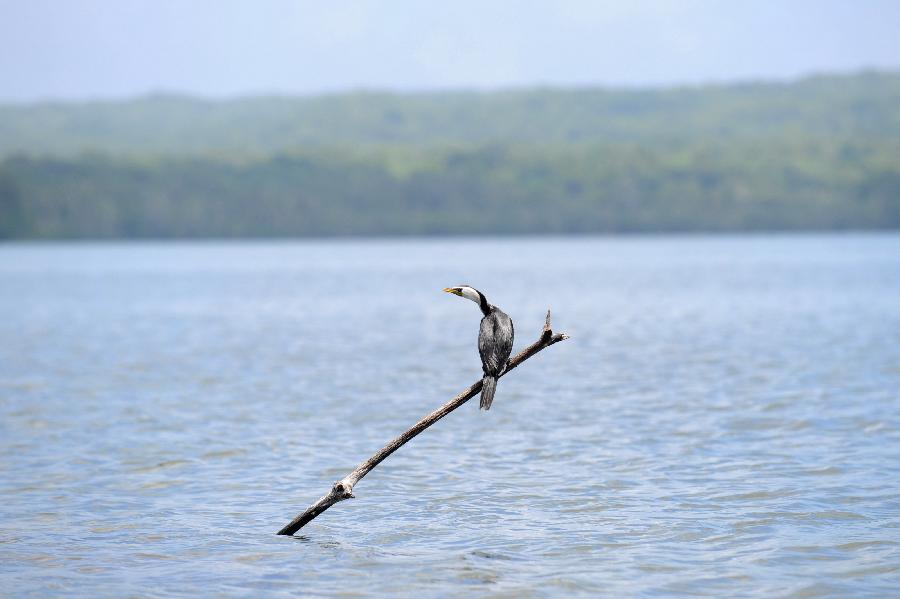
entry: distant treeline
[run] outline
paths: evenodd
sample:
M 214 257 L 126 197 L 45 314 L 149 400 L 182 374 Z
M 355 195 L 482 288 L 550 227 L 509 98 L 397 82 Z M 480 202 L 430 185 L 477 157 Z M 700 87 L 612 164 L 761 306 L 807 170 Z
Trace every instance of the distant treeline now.
M 900 218 L 900 75 L 868 73 L 854 76 L 813 78 L 790 84 L 761 84 L 651 91 L 557 90 L 406 95 L 362 94 L 306 99 L 267 98 L 214 102 L 161 96 L 128 102 L 0 106 L 0 238 L 195 237 L 691 231 L 897 228 Z

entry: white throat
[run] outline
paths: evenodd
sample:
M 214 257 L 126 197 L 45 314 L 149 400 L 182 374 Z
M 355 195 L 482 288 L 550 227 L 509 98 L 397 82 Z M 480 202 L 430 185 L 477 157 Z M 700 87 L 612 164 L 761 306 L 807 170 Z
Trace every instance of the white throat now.
M 461 286 L 460 289 L 461 296 L 474 302 L 477 304 L 480 304 L 480 297 L 478 292 L 473 288 L 466 286 Z

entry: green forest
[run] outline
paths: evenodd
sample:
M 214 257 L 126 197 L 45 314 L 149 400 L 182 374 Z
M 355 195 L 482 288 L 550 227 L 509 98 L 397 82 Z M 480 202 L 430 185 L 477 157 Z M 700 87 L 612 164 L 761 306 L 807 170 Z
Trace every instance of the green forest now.
M 788 83 L 754 83 L 651 90 L 558 89 L 400 94 L 365 92 L 304 98 L 264 97 L 216 101 L 159 95 L 126 101 L 0 105 L 0 239 L 248 237 L 292 237 L 301 236 L 820 230 L 898 228 L 900 218 L 900 74 L 869 72 L 852 75 L 812 77 Z

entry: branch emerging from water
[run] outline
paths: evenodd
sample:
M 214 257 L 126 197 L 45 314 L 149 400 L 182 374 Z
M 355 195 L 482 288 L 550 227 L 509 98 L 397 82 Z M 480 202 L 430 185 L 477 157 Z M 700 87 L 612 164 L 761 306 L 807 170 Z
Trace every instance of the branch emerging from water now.
M 352 491 L 357 482 L 391 454 L 426 429 L 465 403 L 480 392 L 483 382 L 479 380 L 468 388 L 422 419 L 405 432 L 394 439 L 344 478 L 334 483 L 331 490 L 279 531 L 277 535 L 292 535 L 309 522 L 336 503 L 354 497 Z M 504 376 L 523 362 L 547 347 L 568 338 L 565 333 L 553 333 L 551 326 L 551 317 L 549 309 L 540 338 L 511 359 L 500 377 Z

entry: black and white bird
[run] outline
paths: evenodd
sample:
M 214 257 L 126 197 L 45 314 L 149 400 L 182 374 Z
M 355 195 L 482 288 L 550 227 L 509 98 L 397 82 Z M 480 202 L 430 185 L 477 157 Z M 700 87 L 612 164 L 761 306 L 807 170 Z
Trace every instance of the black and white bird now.
M 478 304 L 484 316 L 481 321 L 478 342 L 478 347 L 483 369 L 482 387 L 480 401 L 480 409 L 489 410 L 495 393 L 497 378 L 505 370 L 513 346 L 514 334 L 513 322 L 509 316 L 497 307 L 489 304 L 484 294 L 468 285 L 456 286 L 442 290 L 468 299 Z

